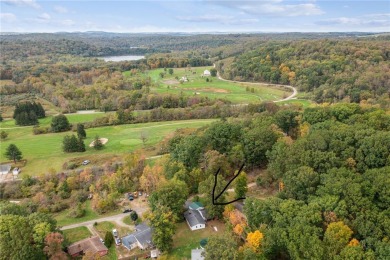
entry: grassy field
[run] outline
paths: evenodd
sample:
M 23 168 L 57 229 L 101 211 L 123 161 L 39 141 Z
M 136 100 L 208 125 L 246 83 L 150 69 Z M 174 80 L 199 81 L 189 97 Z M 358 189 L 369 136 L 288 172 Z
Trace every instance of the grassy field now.
M 177 229 L 173 238 L 173 250 L 169 253 L 168 259 L 191 259 L 191 250 L 195 249 L 200 247 L 200 241 L 205 238 L 209 238 L 211 236 L 220 235 L 224 233 L 225 227 L 223 223 L 219 221 L 208 221 L 205 229 L 203 229 L 192 231 L 189 228 L 186 222 L 178 223 L 177 225 Z M 212 226 L 216 226 L 218 230 L 216 233 Z
M 210 119 L 206 120 L 190 120 L 133 124 L 86 129 L 87 137 L 85 140 L 87 151 L 83 153 L 64 153 L 62 150 L 62 141 L 64 136 L 74 132 L 57 133 L 53 133 L 41 135 L 33 135 L 31 127 L 8 129 L 4 130 L 10 134 L 6 140 L 1 142 L 0 153 L 0 163 L 8 160 L 3 156 L 7 146 L 12 143 L 16 145 L 23 153 L 23 158 L 27 160 L 27 164 L 22 170 L 22 174 L 38 175 L 47 172 L 49 168 L 57 171 L 61 171 L 63 163 L 71 161 L 79 163 L 87 159 L 91 161 L 91 165 L 99 162 L 106 156 L 111 156 L 118 155 L 133 151 L 142 148 L 143 144 L 140 138 L 141 132 L 145 132 L 148 137 L 146 145 L 149 146 L 154 145 L 161 141 L 167 135 L 179 128 L 197 128 L 208 124 L 215 120 Z M 102 138 L 108 138 L 108 142 L 102 150 L 97 151 L 88 146 L 97 134 Z M 75 115 L 71 121 L 75 122 L 80 119 L 80 115 Z
M 301 99 L 292 99 L 290 100 L 289 100 L 281 102 L 279 102 L 275 103 L 279 105 L 290 104 L 295 104 L 302 105 L 303 108 L 306 108 L 314 104 L 314 103 L 309 100 Z
M 78 241 L 89 237 L 92 235 L 88 228 L 84 226 L 83 226 L 81 227 L 80 227 L 69 229 L 63 231 L 64 236 L 67 238 L 70 243 L 74 243 Z
M 157 69 L 149 71 L 146 75 L 151 77 L 154 82 L 159 86 L 151 89 L 155 92 L 160 93 L 171 93 L 178 94 L 182 92 L 188 95 L 202 96 L 206 96 L 213 99 L 216 98 L 221 98 L 229 100 L 235 103 L 246 103 L 270 100 L 275 100 L 286 97 L 290 94 L 290 91 L 273 87 L 268 87 L 265 85 L 256 85 L 241 83 L 236 83 L 223 81 L 215 77 L 202 77 L 203 72 L 207 69 L 209 70 L 213 67 L 198 67 L 189 69 L 183 68 L 174 69 L 174 74 L 170 76 L 167 69 L 164 79 L 160 77 L 160 73 L 165 71 L 162 69 Z M 179 81 L 184 76 L 188 77 L 188 81 L 181 84 Z M 255 89 L 253 93 L 246 90 L 247 87 Z M 125 71 L 124 75 L 129 75 Z M 205 79 L 208 78 L 209 82 Z M 175 79 L 177 77 L 179 80 Z

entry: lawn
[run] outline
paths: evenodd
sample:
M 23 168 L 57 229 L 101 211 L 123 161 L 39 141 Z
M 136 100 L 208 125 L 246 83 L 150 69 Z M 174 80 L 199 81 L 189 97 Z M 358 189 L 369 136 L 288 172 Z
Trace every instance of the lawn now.
M 84 216 L 80 218 L 73 218 L 68 216 L 69 210 L 65 210 L 53 215 L 54 217 L 57 221 L 58 226 L 64 226 L 82 222 L 89 221 L 94 219 L 101 218 L 106 216 L 115 215 L 121 213 L 120 209 L 103 214 L 100 215 L 91 208 L 91 201 L 87 200 L 84 204 L 86 212 Z
M 38 175 L 46 173 L 50 168 L 57 172 L 61 170 L 64 163 L 70 161 L 79 163 L 87 159 L 91 161 L 91 165 L 100 163 L 104 157 L 118 155 L 133 151 L 142 148 L 143 144 L 140 138 L 141 132 L 146 133 L 148 137 L 146 146 L 152 146 L 163 140 L 165 136 L 173 132 L 179 128 L 196 128 L 212 123 L 215 119 L 208 119 L 206 120 L 189 120 L 162 122 L 158 122 L 112 126 L 87 129 L 87 137 L 85 140 L 86 152 L 82 153 L 64 153 L 62 150 L 62 140 L 65 135 L 73 134 L 74 132 L 54 133 L 39 135 L 33 135 L 31 127 L 23 128 L 18 128 L 6 130 L 9 134 L 6 140 L 1 142 L 0 153 L 0 162 L 8 161 L 4 156 L 5 151 L 9 144 L 13 143 L 22 151 L 23 158 L 27 160 L 27 164 L 22 170 L 22 174 Z M 89 146 L 96 135 L 104 138 L 108 138 L 108 142 L 101 151 L 97 151 Z M 71 120 L 77 121 L 86 115 L 75 115 Z
M 173 250 L 169 254 L 169 259 L 191 259 L 191 250 L 195 249 L 200 247 L 200 242 L 202 239 L 217 235 L 221 235 L 224 233 L 225 227 L 223 223 L 219 221 L 208 221 L 206 227 L 207 228 L 193 231 L 192 232 L 189 228 L 186 222 L 178 223 L 176 231 L 173 237 Z M 217 226 L 218 232 L 215 231 L 212 226 Z
M 274 87 L 270 87 L 265 84 L 260 84 L 256 85 L 236 82 L 227 82 L 214 77 L 202 77 L 203 71 L 206 69 L 210 70 L 213 67 L 195 67 L 190 70 L 186 68 L 182 68 L 174 69 L 173 75 L 169 75 L 168 71 L 162 79 L 159 74 L 165 70 L 163 69 L 157 69 L 149 71 L 146 75 L 151 77 L 152 81 L 156 83 L 157 87 L 151 89 L 158 93 L 167 93 L 178 94 L 182 92 L 188 95 L 205 96 L 213 99 L 218 98 L 228 99 L 234 103 L 246 103 L 270 100 L 276 100 L 289 95 L 291 91 Z M 184 76 L 188 77 L 188 81 L 181 84 L 179 82 L 176 78 L 180 79 Z M 247 87 L 254 90 L 255 92 L 247 91 Z M 129 75 L 127 72 L 123 75 Z M 208 78 L 209 82 L 205 79 Z
M 64 235 L 70 243 L 74 243 L 81 240 L 89 237 L 92 235 L 88 228 L 84 226 L 81 227 L 80 227 L 64 230 L 63 233 Z
M 313 105 L 314 103 L 312 101 L 304 99 L 293 99 L 289 100 L 275 103 L 279 105 L 290 104 L 295 104 L 302 105 L 303 108 L 306 108 Z

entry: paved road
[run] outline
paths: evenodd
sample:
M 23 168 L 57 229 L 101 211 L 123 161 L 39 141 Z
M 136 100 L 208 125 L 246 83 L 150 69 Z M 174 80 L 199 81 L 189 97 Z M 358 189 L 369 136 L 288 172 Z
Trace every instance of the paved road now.
M 217 74 L 218 79 L 223 81 L 237 83 L 243 83 L 253 85 L 258 85 L 265 86 L 263 85 L 270 86 L 285 87 L 290 89 L 294 92 L 291 95 L 283 99 L 273 101 L 274 103 L 279 102 L 286 101 L 294 98 L 298 93 L 297 89 L 295 87 L 288 85 L 276 84 L 266 83 L 254 82 L 236 81 L 224 79 L 220 75 L 218 71 Z M 214 67 L 215 69 L 215 65 L 214 63 Z
M 88 227 L 93 225 L 95 222 L 110 221 L 116 222 L 117 224 L 121 226 L 128 227 L 128 225 L 124 223 L 123 222 L 122 220 L 124 217 L 129 215 L 129 213 L 121 213 L 116 215 L 95 219 L 88 221 L 65 226 L 61 227 L 61 230 L 65 230 L 74 228 L 84 226 Z M 138 215 L 142 215 L 144 212 L 148 210 L 148 206 L 145 206 L 141 207 L 137 207 L 131 208 L 136 211 Z

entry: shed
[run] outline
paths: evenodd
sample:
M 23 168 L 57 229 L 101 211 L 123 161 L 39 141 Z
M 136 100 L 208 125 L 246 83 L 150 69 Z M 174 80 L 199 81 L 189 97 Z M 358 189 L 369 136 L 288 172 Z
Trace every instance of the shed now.
M 9 173 L 11 168 L 11 165 L 9 164 L 3 164 L 5 165 L 0 165 L 0 174 L 4 174 L 4 175 Z

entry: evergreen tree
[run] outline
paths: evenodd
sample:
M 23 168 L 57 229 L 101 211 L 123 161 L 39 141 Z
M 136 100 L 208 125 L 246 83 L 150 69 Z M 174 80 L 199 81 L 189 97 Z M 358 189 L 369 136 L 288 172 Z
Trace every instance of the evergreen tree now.
M 94 141 L 94 149 L 99 150 L 103 148 L 103 145 L 98 135 L 96 135 Z
M 79 139 L 85 139 L 86 137 L 86 132 L 84 128 L 84 124 L 77 124 L 77 134 Z
M 62 114 L 61 114 L 57 116 L 54 116 L 51 123 L 51 127 L 53 132 L 61 132 L 65 131 L 70 130 L 71 125 L 70 124 L 66 116 Z
M 136 211 L 132 211 L 130 215 L 131 220 L 135 222 L 138 218 L 138 213 L 137 215 Z
M 22 154 L 20 150 L 18 149 L 16 145 L 12 144 L 10 144 L 7 148 L 6 153 L 5 151 L 5 155 L 9 160 L 13 160 L 15 164 L 17 160 L 21 160 L 22 158 Z
M 107 248 L 110 248 L 112 244 L 114 241 L 114 239 L 112 233 L 110 231 L 106 231 L 105 237 L 104 239 L 104 243 Z

